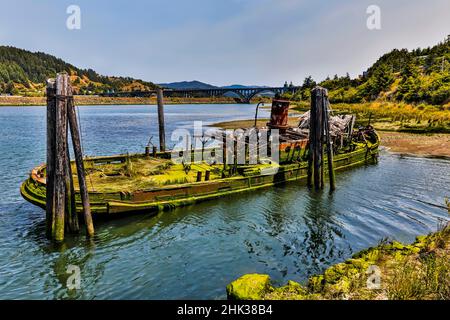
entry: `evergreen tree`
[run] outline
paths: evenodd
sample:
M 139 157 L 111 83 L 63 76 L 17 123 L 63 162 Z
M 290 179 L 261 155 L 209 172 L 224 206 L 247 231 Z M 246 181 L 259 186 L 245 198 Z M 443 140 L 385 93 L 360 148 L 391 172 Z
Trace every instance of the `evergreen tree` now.
M 374 95 L 378 95 L 380 92 L 388 90 L 390 85 L 393 83 L 394 79 L 392 72 L 392 70 L 389 66 L 385 65 L 381 65 L 374 73 L 370 81 L 372 82 L 371 85 L 371 94 Z
M 419 97 L 419 92 L 420 84 L 419 79 L 413 76 L 409 76 L 408 78 L 402 79 L 402 81 L 399 86 L 397 93 L 397 96 L 398 100 L 403 100 L 407 102 L 415 102 L 419 101 L 420 95 Z
M 17 93 L 15 91 L 15 87 L 13 82 L 11 81 L 9 81 L 6 86 L 4 92 L 5 90 L 5 93 L 9 94 L 13 94 Z
M 316 86 L 316 82 L 313 80 L 312 76 L 307 76 L 309 77 L 306 77 L 303 83 L 302 88 L 303 89 L 311 89 L 315 87 Z

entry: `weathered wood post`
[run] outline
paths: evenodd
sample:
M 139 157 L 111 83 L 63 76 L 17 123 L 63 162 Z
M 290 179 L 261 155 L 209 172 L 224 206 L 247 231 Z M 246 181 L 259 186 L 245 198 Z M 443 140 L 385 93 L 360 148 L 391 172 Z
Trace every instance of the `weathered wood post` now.
M 313 150 L 312 142 L 310 139 L 309 144 L 308 158 L 307 173 L 307 185 L 310 189 L 313 185 L 312 183 L 313 167 L 313 154 L 312 150 Z M 311 134 L 310 132 L 310 136 L 311 138 Z M 310 130 L 311 132 L 311 129 Z
M 322 146 L 321 150 L 320 159 L 320 188 L 323 189 L 324 187 L 324 153 L 323 144 L 324 142 L 322 139 L 321 142 L 320 142 Z M 323 135 L 322 138 L 323 139 Z
M 55 173 L 56 133 L 56 85 L 54 79 L 49 79 L 47 82 L 47 87 L 46 91 L 47 97 L 47 138 L 46 185 L 46 234 L 47 238 L 51 239 L 53 235 L 55 217 L 54 204 L 54 187 Z
M 66 101 L 68 82 L 68 74 L 58 74 L 56 78 L 56 121 L 55 130 L 56 136 L 55 147 L 54 200 L 55 220 L 54 222 L 53 237 L 56 241 L 60 241 L 64 240 L 65 219 L 66 203 L 66 191 L 67 145 L 67 105 Z
M 68 143 L 66 149 L 67 150 L 66 163 L 66 206 L 66 231 L 73 233 L 79 233 L 79 226 L 78 215 L 76 210 L 75 187 L 74 189 L 73 175 L 71 165 L 70 155 L 69 148 Z
M 81 199 L 83 208 L 83 212 L 87 235 L 87 236 L 92 237 L 94 233 L 93 219 L 92 218 L 88 192 L 83 158 L 81 143 L 80 133 L 75 110 L 73 99 L 70 99 L 68 105 L 68 116 L 72 141 L 75 157 L 76 166 Z
M 69 144 L 68 139 L 66 139 L 66 174 L 65 178 L 66 186 L 66 220 L 67 218 L 66 226 L 66 230 L 71 233 L 79 233 L 79 228 L 78 215 L 76 209 L 75 195 L 75 191 L 72 170 L 70 157 Z M 72 88 L 70 82 L 70 78 L 67 78 L 67 85 L 66 106 L 67 110 L 70 106 L 69 105 L 73 100 L 73 95 Z M 66 135 L 68 138 L 69 123 L 68 114 L 66 117 Z
M 355 119 L 354 115 L 352 115 L 351 120 L 349 126 L 349 130 L 347 138 L 347 142 L 349 146 L 351 145 L 353 130 L 355 122 L 356 119 Z
M 163 92 L 162 88 L 157 88 L 157 94 L 158 114 L 159 133 L 160 149 L 161 152 L 165 152 L 165 134 L 164 113 Z
M 308 185 L 312 187 L 312 177 L 314 182 L 314 186 L 316 190 L 320 189 L 322 185 L 323 175 L 322 170 L 323 140 L 323 101 L 327 95 L 327 90 L 320 87 L 315 87 L 311 93 L 311 105 L 310 116 L 309 149 L 308 172 Z
M 328 97 L 324 100 L 324 121 L 326 140 L 327 151 L 328 167 L 328 172 L 330 187 L 330 191 L 334 191 L 335 189 L 335 174 L 334 170 L 333 153 L 333 143 L 331 139 L 330 127 L 329 116 L 328 112 L 329 108 L 328 109 L 329 104 Z

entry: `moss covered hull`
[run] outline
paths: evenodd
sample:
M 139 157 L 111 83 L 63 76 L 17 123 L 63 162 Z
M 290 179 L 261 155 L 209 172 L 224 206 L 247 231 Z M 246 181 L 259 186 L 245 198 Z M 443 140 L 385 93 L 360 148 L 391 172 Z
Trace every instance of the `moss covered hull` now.
M 124 191 L 110 192 L 89 191 L 92 211 L 95 216 L 104 216 L 129 212 L 150 211 L 156 212 L 228 195 L 267 187 L 293 180 L 307 179 L 307 161 L 298 161 L 270 167 L 277 170 L 253 170 L 259 166 L 253 166 L 251 171 L 241 167 L 241 174 L 230 177 L 215 179 L 208 181 L 194 182 L 145 188 L 133 191 Z M 45 180 L 45 164 L 32 170 L 30 177 L 21 185 L 21 193 L 24 198 L 35 205 L 45 208 L 46 199 Z M 334 161 L 335 170 L 340 170 L 359 165 L 376 161 L 376 155 L 378 148 L 378 142 L 369 146 L 358 145 L 354 151 L 336 155 Z M 124 155 L 115 157 L 101 157 L 86 159 L 85 163 L 105 163 L 117 161 L 123 161 Z M 76 196 L 77 210 L 81 211 L 81 201 L 77 192 Z M 166 153 L 157 156 L 165 159 L 170 155 Z M 146 157 L 143 155 L 136 155 L 135 157 Z

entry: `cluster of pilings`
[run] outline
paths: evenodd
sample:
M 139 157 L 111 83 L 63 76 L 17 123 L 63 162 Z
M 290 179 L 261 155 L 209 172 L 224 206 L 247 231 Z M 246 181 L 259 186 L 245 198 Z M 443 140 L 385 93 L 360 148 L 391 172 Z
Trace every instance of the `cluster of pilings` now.
M 307 183 L 310 188 L 314 185 L 315 190 L 324 189 L 324 144 L 326 148 L 328 166 L 328 173 L 331 192 L 335 189 L 335 178 L 333 164 L 333 151 L 332 142 L 330 134 L 329 121 L 329 108 L 328 91 L 324 88 L 317 86 L 311 92 L 310 126 L 309 133 L 309 149 L 308 168 Z
M 86 182 L 80 134 L 76 114 L 70 78 L 67 73 L 58 73 L 55 79 L 47 80 L 47 155 L 46 178 L 46 233 L 48 238 L 57 241 L 63 241 L 65 233 L 78 233 L 80 229 L 75 199 L 75 192 L 70 159 L 68 132 L 69 128 L 72 140 L 72 144 L 75 157 L 77 175 L 87 235 L 91 237 L 95 234 L 91 214 L 88 191 Z

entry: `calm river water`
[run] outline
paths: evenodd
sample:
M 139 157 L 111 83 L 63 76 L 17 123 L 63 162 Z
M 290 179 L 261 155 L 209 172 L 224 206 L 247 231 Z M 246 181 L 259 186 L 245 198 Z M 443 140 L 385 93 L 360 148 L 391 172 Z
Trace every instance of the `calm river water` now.
M 403 158 L 382 152 L 379 164 L 355 169 L 337 174 L 338 189 L 334 194 L 310 192 L 302 183 L 296 182 L 281 186 L 207 202 L 151 217 L 144 215 L 96 224 L 96 238 L 88 243 L 83 236 L 68 239 L 63 248 L 55 248 L 44 238 L 44 211 L 24 201 L 19 194 L 19 187 L 32 167 L 45 161 L 45 107 L 5 107 L 0 110 L 0 299 L 45 299 L 62 298 L 95 299 L 225 299 L 225 285 L 245 273 L 269 273 L 277 284 L 285 283 L 288 279 L 303 281 L 310 275 L 322 271 L 331 264 L 345 260 L 355 252 L 378 243 L 386 237 L 406 242 L 414 241 L 415 236 L 436 230 L 439 219 L 448 219 L 443 199 L 450 194 L 450 161 L 415 158 Z M 91 106 L 80 108 L 85 151 L 89 155 L 105 155 L 129 152 L 142 152 L 150 136 L 154 135 L 153 142 L 157 143 L 157 119 L 155 106 Z M 190 127 L 195 119 L 210 122 L 252 118 L 255 105 L 166 105 L 166 122 L 168 134 L 176 127 Z M 68 265 L 77 265 L 81 271 L 81 289 L 69 291 L 66 286 Z M 261 117 L 268 116 L 265 110 L 260 113 Z

